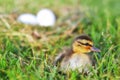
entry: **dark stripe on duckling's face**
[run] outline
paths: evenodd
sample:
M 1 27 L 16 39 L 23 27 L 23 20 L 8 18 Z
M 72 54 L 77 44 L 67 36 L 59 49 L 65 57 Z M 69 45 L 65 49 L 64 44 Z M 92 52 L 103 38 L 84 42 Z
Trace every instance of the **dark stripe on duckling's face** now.
M 78 44 L 80 47 L 80 44 L 83 45 L 87 46 L 91 46 L 92 48 L 92 45 L 87 42 L 85 43 L 83 43 L 79 41 L 76 42 L 80 43 Z

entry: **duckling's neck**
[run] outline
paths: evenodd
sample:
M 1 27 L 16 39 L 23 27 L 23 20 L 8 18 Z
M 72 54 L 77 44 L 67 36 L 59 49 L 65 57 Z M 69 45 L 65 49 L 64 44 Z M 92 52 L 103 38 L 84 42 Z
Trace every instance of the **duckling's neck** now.
M 81 51 L 73 51 L 74 54 L 87 54 L 87 51 L 86 53 Z

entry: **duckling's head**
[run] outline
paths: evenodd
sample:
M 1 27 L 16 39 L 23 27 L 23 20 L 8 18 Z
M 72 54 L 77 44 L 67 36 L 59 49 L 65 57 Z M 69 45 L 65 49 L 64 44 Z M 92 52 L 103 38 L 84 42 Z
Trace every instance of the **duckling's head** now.
M 72 46 L 73 52 L 78 53 L 88 53 L 92 51 L 95 52 L 99 52 L 101 51 L 93 46 L 93 42 L 91 38 L 89 36 L 85 35 L 81 35 L 77 37 L 76 37 L 74 41 L 73 42 Z

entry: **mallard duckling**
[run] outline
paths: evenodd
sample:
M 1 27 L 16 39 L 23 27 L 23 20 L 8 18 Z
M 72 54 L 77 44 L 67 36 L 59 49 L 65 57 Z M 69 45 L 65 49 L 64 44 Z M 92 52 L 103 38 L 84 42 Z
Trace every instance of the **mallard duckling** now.
M 64 51 L 60 53 L 56 58 L 54 62 L 54 65 L 57 65 L 59 63 L 60 70 L 64 71 L 62 72 L 67 72 L 73 70 L 71 71 L 77 70 L 81 73 L 88 73 L 90 70 L 89 66 L 90 67 L 92 67 L 94 62 L 94 58 L 93 60 L 90 54 L 87 54 L 93 51 L 94 52 L 99 52 L 101 51 L 93 46 L 93 42 L 89 36 L 85 35 L 81 35 L 77 37 L 76 37 L 72 44 L 71 48 L 66 48 L 68 49 L 62 50 Z

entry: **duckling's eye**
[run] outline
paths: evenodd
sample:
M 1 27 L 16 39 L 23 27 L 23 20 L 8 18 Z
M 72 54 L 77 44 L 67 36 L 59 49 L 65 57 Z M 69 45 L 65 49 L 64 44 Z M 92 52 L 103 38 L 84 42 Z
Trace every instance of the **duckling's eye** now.
M 90 44 L 88 43 L 83 44 L 87 46 Z
M 93 46 L 88 43 L 83 44 L 87 46 Z
M 77 41 L 78 43 L 86 46 L 93 46 L 91 44 L 87 43 L 83 43 L 79 41 Z M 80 46 L 79 44 L 78 46 Z

